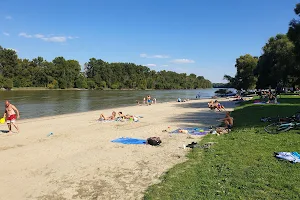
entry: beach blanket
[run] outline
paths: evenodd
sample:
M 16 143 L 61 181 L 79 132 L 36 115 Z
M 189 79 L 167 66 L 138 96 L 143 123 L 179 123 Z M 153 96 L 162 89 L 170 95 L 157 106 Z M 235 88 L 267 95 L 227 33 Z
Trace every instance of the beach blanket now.
M 255 102 L 252 104 L 281 104 L 279 102 L 275 103 L 271 103 L 261 102 Z
M 211 131 L 207 128 L 196 128 L 198 127 L 193 128 L 187 127 L 189 128 L 180 128 L 175 130 L 169 133 L 180 133 L 179 130 L 187 130 L 188 132 L 188 134 L 195 135 L 205 135 L 209 133 Z
M 120 138 L 110 141 L 115 143 L 130 144 L 146 144 L 146 140 L 142 139 L 133 138 L 125 137 L 125 138 L 123 137 L 121 138 Z
M 274 152 L 276 158 L 283 159 L 283 160 L 287 160 L 294 163 L 300 163 L 300 154 L 297 152 Z

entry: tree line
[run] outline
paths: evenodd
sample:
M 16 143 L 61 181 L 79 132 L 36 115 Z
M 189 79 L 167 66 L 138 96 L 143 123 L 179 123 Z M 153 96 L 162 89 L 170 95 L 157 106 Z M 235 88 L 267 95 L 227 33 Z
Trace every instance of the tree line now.
M 0 87 L 3 88 L 10 89 L 13 87 L 43 87 L 51 89 L 81 88 L 90 89 L 177 89 L 185 89 L 208 88 L 212 88 L 212 83 L 202 76 L 198 76 L 194 74 L 178 73 L 164 70 L 160 71 L 151 70 L 148 67 L 131 63 L 109 63 L 100 59 L 92 58 L 85 65 L 83 73 L 79 62 L 75 60 L 67 60 L 62 57 L 57 57 L 50 62 L 45 60 L 41 57 L 38 57 L 31 60 L 27 59 L 20 59 L 14 50 L 4 48 L 0 46 Z
M 243 55 L 236 59 L 236 75 L 232 77 L 228 75 L 224 75 L 224 77 L 234 88 L 247 90 L 250 89 L 264 89 L 268 88 L 297 87 L 300 83 L 300 3 L 297 3 L 294 11 L 298 18 L 290 20 L 288 32 L 285 34 L 278 34 L 274 37 L 270 37 L 267 43 L 262 48 L 262 53 L 259 57 L 250 55 L 250 54 Z

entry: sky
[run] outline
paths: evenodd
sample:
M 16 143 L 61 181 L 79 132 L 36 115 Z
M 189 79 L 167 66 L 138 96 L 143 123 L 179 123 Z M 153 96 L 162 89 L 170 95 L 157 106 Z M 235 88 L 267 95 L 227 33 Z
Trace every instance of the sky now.
M 51 62 L 55 57 L 62 56 L 67 59 L 76 59 L 82 65 L 92 58 L 101 59 L 108 62 L 128 62 L 147 66 L 155 71 L 166 70 L 175 71 L 179 73 L 192 73 L 203 76 L 213 82 L 225 82 L 223 78 L 224 74 L 235 75 L 235 62 L 238 57 L 248 53 L 254 56 L 260 56 L 262 47 L 266 44 L 269 38 L 279 33 L 287 33 L 289 21 L 296 17 L 293 10 L 298 0 L 183 0 L 53 0 L 49 1 L 31 0 L 2 0 L 0 10 L 0 45 L 5 48 L 10 48 L 16 50 L 20 58 L 32 59 L 40 56 Z

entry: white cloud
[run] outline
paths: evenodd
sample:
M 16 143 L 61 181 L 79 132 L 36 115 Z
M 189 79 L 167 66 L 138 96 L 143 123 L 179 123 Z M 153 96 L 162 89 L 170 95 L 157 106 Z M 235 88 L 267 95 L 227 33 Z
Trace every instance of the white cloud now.
M 34 37 L 37 38 L 44 38 L 45 36 L 41 34 L 35 34 Z
M 186 59 L 175 59 L 171 61 L 171 63 L 178 64 L 184 64 L 195 63 L 195 61 L 194 60 Z
M 11 50 L 12 50 L 16 52 L 18 52 L 18 50 L 11 48 L 5 48 Z
M 161 59 L 165 58 L 169 58 L 169 56 L 167 55 L 149 55 L 142 53 L 144 54 L 140 54 L 140 57 L 145 58 L 161 58 Z
M 40 39 L 47 42 L 58 42 L 60 43 L 65 42 L 69 39 L 76 39 L 80 37 L 68 36 L 54 36 L 53 34 L 46 36 L 42 34 L 38 34 L 30 35 L 23 32 L 18 35 L 26 38 L 35 38 Z
M 158 65 L 154 64 L 146 64 L 147 67 L 156 67 Z
M 32 35 L 29 35 L 23 32 L 19 34 L 19 36 L 27 38 L 32 38 Z
M 64 36 L 56 36 L 52 37 L 46 37 L 40 38 L 43 40 L 49 42 L 64 42 L 68 39 Z
M 5 19 L 10 20 L 13 18 L 10 16 L 5 16 Z
M 168 65 L 163 65 L 160 67 L 168 67 Z
M 6 32 L 4 32 L 2 33 L 6 36 L 10 36 L 10 34 Z
M 78 39 L 80 37 L 74 36 L 76 37 L 72 36 L 68 36 L 68 39 Z

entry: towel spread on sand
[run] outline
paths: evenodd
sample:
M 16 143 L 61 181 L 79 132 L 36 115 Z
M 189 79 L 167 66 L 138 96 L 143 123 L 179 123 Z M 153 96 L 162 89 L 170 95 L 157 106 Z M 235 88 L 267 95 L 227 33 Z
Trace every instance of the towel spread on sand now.
M 142 139 L 133 138 L 125 137 L 127 138 L 121 137 L 123 138 L 119 138 L 111 141 L 112 142 L 126 144 L 146 144 L 146 140 Z
M 278 157 L 276 158 L 287 160 L 294 163 L 300 163 L 300 154 L 297 152 L 275 152 L 275 157 Z
M 199 128 L 195 127 L 197 128 L 180 128 L 173 131 L 170 133 L 179 133 L 179 130 L 187 130 L 189 134 L 194 135 L 205 135 L 209 133 L 211 131 L 207 129 L 209 128 Z

